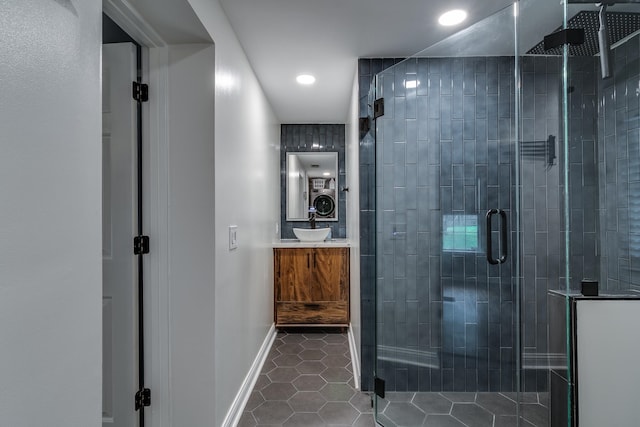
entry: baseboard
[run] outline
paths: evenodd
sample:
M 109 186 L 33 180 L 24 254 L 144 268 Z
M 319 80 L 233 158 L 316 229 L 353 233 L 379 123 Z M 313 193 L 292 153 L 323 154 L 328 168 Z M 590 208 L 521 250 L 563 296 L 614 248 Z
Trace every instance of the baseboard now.
M 230 407 L 222 424 L 222 427 L 233 427 L 237 426 L 257 380 L 277 334 L 274 324 L 272 325 L 268 332 L 258 353 L 235 398 Z
M 352 366 L 354 381 L 354 388 L 358 390 L 360 389 L 360 374 L 361 376 L 360 367 L 360 361 L 352 327 L 353 326 L 349 325 L 348 334 L 348 339 L 350 352 L 351 356 Z

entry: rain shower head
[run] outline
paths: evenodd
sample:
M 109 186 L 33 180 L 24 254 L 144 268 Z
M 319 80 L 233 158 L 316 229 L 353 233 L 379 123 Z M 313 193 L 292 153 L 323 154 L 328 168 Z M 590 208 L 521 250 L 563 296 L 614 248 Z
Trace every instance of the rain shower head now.
M 567 21 L 566 29 L 584 29 L 584 44 L 569 44 L 569 56 L 600 56 L 601 69 L 603 78 L 609 77 L 613 73 L 610 46 L 614 45 L 629 36 L 640 30 L 640 13 L 626 12 L 614 12 L 606 10 L 607 6 L 612 6 L 614 2 L 594 3 L 591 0 L 590 4 L 599 6 L 600 11 L 580 11 Z M 526 54 L 555 55 L 563 55 L 563 47 L 555 47 L 546 51 L 543 40 L 529 50 Z M 614 4 L 619 5 L 623 3 L 640 3 L 640 0 L 619 0 Z M 579 0 L 569 0 L 569 3 L 588 3 L 588 1 Z M 556 31 L 560 31 L 563 27 L 559 27 Z

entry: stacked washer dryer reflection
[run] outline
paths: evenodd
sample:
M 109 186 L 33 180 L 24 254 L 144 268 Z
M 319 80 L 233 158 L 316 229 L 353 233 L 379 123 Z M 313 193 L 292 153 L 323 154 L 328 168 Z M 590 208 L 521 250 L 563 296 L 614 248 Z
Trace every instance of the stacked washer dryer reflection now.
M 310 197 L 310 206 L 314 207 L 316 211 L 316 216 L 319 218 L 335 218 L 335 208 L 336 204 L 335 199 L 335 179 L 314 178 L 309 179 Z

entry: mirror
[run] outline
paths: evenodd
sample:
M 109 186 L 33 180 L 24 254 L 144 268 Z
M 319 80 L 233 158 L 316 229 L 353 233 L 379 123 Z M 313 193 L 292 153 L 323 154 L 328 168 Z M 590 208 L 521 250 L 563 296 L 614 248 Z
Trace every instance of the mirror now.
M 286 171 L 287 175 L 286 186 L 286 221 L 307 221 L 310 216 L 310 208 L 315 208 L 317 220 L 326 221 L 338 221 L 338 175 L 338 152 L 288 152 L 286 159 Z

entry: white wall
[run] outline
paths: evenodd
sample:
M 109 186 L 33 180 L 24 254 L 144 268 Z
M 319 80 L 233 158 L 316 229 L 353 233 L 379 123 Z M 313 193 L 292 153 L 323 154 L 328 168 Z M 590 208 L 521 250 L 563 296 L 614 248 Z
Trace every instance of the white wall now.
M 211 325 L 215 341 L 215 400 L 210 404 L 215 405 L 215 422 L 207 425 L 220 425 L 273 322 L 273 277 L 272 244 L 280 214 L 279 124 L 218 1 L 214 0 L 190 0 L 192 7 L 212 37 L 216 47 L 215 62 L 216 86 L 215 139 L 215 322 Z M 237 225 L 239 247 L 231 252 L 228 248 L 228 225 Z
M 0 17 L 0 187 L 0 424 L 13 427 L 38 426 L 98 427 L 101 423 L 101 337 L 102 331 L 101 282 L 101 89 L 100 80 L 101 2 L 96 0 L 72 1 L 67 0 L 27 2 L 23 0 L 4 0 Z
M 169 131 L 168 154 L 168 257 L 170 320 L 170 399 L 159 403 L 170 405 L 171 426 L 210 425 L 215 416 L 213 406 L 215 377 L 214 362 L 219 349 L 214 341 L 213 327 L 215 322 L 214 217 L 214 168 L 214 84 L 213 77 L 215 49 L 211 44 L 199 45 L 171 45 L 168 49 L 168 127 Z
M 354 80 L 350 102 L 348 120 L 346 124 L 346 164 L 348 193 L 347 194 L 347 238 L 351 241 L 350 258 L 350 273 L 351 325 L 358 354 L 356 356 L 359 360 L 361 341 L 360 278 L 360 266 L 359 197 L 359 100 L 357 65 L 357 59 L 354 63 Z

